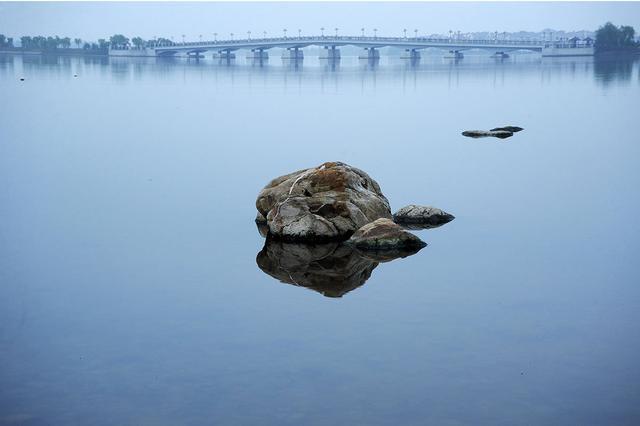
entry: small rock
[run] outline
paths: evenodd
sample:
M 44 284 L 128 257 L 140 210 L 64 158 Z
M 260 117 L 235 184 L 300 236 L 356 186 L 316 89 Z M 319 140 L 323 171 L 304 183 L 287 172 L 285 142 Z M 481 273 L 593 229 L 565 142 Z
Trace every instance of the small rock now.
M 401 226 L 386 218 L 381 218 L 363 226 L 354 233 L 348 241 L 348 243 L 362 249 L 375 250 L 382 250 L 402 248 L 422 248 L 427 245 L 416 236 L 405 230 Z
M 456 217 L 438 208 L 427 206 L 409 205 L 400 209 L 393 215 L 394 221 L 405 228 L 414 229 L 426 229 L 440 226 L 451 221 Z
M 461 135 L 474 138 L 489 137 L 495 137 L 503 139 L 513 136 L 513 132 L 508 131 L 504 130 L 489 131 L 475 130 L 468 131 L 464 131 Z
M 506 131 L 514 133 L 524 130 L 523 128 L 515 126 L 503 126 L 505 127 L 500 127 L 491 129 L 490 131 Z

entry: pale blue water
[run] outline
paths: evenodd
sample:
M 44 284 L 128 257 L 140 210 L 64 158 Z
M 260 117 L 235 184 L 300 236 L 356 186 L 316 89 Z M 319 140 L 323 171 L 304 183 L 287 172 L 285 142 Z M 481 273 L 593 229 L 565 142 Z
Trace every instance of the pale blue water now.
M 262 69 L 243 62 L 227 67 L 208 59 L 202 62 L 0 56 L 0 424 L 51 425 L 628 425 L 640 424 L 640 308 L 638 196 L 640 145 L 638 137 L 639 61 L 594 62 L 592 58 L 543 60 L 530 54 L 501 62 L 471 57 L 456 63 L 428 57 L 415 69 L 398 59 L 386 59 L 376 68 L 346 57 L 336 70 L 307 57 L 301 67 L 284 66 L 276 56 Z M 337 299 L 278 281 L 259 270 L 255 260 L 264 243 L 253 224 L 255 195 L 272 177 L 336 159 L 366 170 L 381 186 L 395 210 L 410 203 L 435 205 L 457 216 L 453 223 L 418 234 L 430 245 L 414 256 L 377 266 L 366 284 Z M 463 138 L 460 131 L 515 124 L 526 129 L 507 140 Z

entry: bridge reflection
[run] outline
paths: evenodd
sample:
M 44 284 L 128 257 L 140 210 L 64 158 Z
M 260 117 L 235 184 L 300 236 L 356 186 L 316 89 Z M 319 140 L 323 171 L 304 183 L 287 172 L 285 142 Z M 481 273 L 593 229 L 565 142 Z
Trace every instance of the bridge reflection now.
M 490 85 L 497 86 L 505 84 L 505 79 L 531 77 L 543 84 L 559 78 L 574 78 L 579 75 L 590 76 L 603 87 L 640 78 L 639 68 L 640 58 L 611 57 L 607 58 L 544 58 L 534 55 L 505 58 L 491 58 L 487 55 L 475 57 L 470 55 L 460 60 L 424 55 L 419 61 L 386 56 L 375 60 L 360 59 L 354 56 L 343 56 L 340 60 L 322 59 L 312 56 L 299 60 L 228 58 L 126 58 L 90 56 L 44 55 L 28 55 L 0 54 L 0 70 L 3 74 L 22 75 L 33 69 L 47 69 L 52 78 L 72 78 L 73 74 L 109 73 L 113 79 L 123 83 L 137 81 L 144 77 L 168 78 L 175 73 L 184 74 L 185 79 L 194 78 L 232 85 L 243 84 L 240 78 L 249 80 L 257 73 L 263 77 L 261 84 L 269 84 L 280 78 L 285 88 L 293 82 L 298 86 L 319 84 L 323 90 L 354 80 L 360 80 L 363 88 L 383 82 L 417 86 L 442 81 L 445 85 L 454 87 L 460 84 L 462 78 L 472 75 L 474 79 L 485 78 Z M 294 80 L 286 78 L 293 73 L 299 76 Z

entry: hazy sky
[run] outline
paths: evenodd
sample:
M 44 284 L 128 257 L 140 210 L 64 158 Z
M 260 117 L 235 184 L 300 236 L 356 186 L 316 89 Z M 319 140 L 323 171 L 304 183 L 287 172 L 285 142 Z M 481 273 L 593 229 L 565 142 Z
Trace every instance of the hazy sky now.
M 318 34 L 320 26 L 332 29 L 338 26 L 341 34 L 359 34 L 362 26 L 371 34 L 371 29 L 378 28 L 378 35 L 400 35 L 403 28 L 419 30 L 420 34 L 445 33 L 449 31 L 509 31 L 526 30 L 537 31 L 547 28 L 570 30 L 593 30 L 606 21 L 633 26 L 640 31 L 640 2 L 626 3 L 601 2 L 575 3 L 368 3 L 132 3 L 0 3 L 0 33 L 16 37 L 23 35 L 59 35 L 94 40 L 116 33 L 147 38 L 157 36 L 174 37 L 178 41 L 184 33 L 188 40 L 196 40 L 201 33 L 205 39 L 211 39 L 216 31 L 224 39 L 233 31 L 237 37 L 245 37 L 248 29 L 257 37 L 265 30 L 270 34 L 281 34 L 285 27 L 294 35 L 299 27 L 306 34 Z

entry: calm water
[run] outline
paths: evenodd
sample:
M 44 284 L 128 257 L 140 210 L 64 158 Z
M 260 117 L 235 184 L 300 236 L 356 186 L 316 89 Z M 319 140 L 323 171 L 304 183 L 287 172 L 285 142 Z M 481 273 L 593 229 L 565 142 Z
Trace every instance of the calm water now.
M 265 67 L 178 59 L 171 61 L 0 56 L 0 424 L 49 425 L 630 425 L 640 423 L 640 283 L 637 263 L 640 246 L 638 104 L 640 97 L 640 61 L 595 62 L 590 58 L 544 60 L 522 55 L 502 62 L 470 57 L 456 63 L 429 56 L 416 67 L 386 57 L 377 68 L 347 57 L 335 68 L 306 57 L 303 66 L 287 66 L 275 55 Z M 430 245 L 416 255 L 375 266 L 365 284 L 337 299 L 278 281 L 258 268 L 256 257 L 265 244 L 254 223 L 256 193 L 274 176 L 337 159 L 366 170 L 380 184 L 395 210 L 409 203 L 433 205 L 455 214 L 456 220 L 440 228 L 417 232 Z M 460 131 L 515 124 L 526 129 L 507 140 L 463 138 Z

